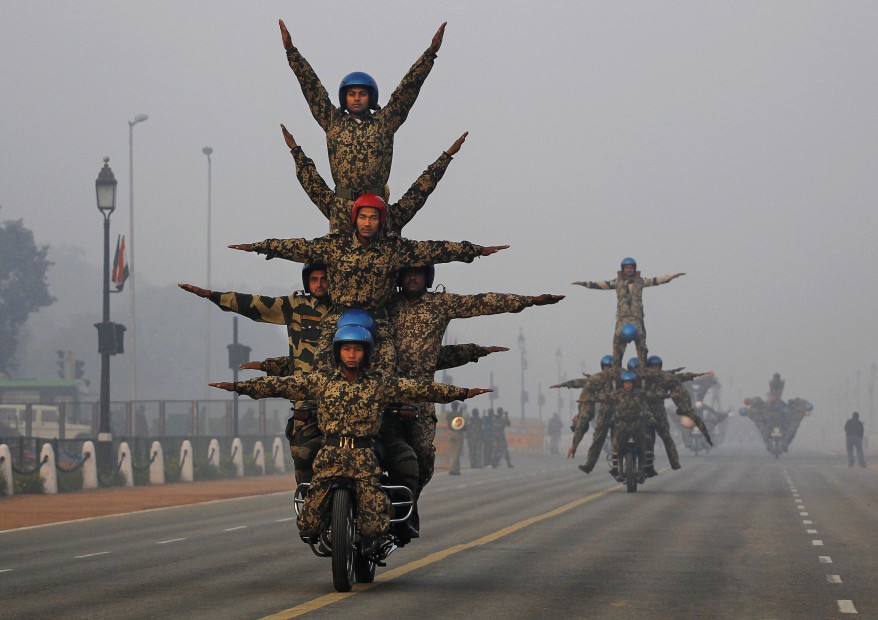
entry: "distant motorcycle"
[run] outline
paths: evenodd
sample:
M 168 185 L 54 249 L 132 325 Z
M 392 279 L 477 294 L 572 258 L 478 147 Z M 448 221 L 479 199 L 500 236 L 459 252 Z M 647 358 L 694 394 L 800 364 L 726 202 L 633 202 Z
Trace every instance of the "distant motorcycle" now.
M 778 459 L 783 451 L 783 442 L 782 444 L 783 436 L 780 427 L 773 427 L 769 440 L 769 451 Z

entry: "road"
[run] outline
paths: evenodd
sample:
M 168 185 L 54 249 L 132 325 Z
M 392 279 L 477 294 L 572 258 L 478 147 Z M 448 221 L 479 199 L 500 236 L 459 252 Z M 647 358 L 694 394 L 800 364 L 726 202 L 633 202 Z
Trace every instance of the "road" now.
M 465 470 L 459 478 L 439 472 L 422 499 L 422 537 L 392 555 L 371 586 L 358 585 L 346 596 L 333 592 L 329 560 L 315 557 L 298 538 L 291 517 L 291 492 L 245 498 L 0 533 L 0 617 L 179 618 L 371 618 L 392 616 L 403 618 L 579 618 L 624 619 L 663 618 L 844 618 L 854 615 L 878 619 L 878 540 L 873 531 L 878 498 L 878 469 L 848 469 L 843 458 L 795 451 L 776 460 L 762 450 L 724 447 L 705 456 L 684 456 L 684 469 L 672 473 L 665 467 L 634 494 L 627 493 L 600 468 L 587 477 L 562 457 L 519 459 L 513 468 Z

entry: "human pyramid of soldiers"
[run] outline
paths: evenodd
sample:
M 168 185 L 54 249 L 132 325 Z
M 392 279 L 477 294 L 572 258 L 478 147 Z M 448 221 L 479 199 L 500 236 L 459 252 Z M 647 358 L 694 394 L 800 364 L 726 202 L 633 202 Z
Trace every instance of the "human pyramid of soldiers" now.
M 308 196 L 329 221 L 329 234 L 313 239 L 271 239 L 228 247 L 305 264 L 301 273 L 304 290 L 280 297 L 206 290 L 187 283 L 178 286 L 221 307 L 257 321 L 287 325 L 290 355 L 241 365 L 265 372 L 267 376 L 236 382 L 210 383 L 214 387 L 257 398 L 280 397 L 291 399 L 293 412 L 286 429 L 298 483 L 311 482 L 296 522 L 303 540 L 314 543 L 327 519 L 327 499 L 333 480 L 342 477 L 353 479 L 357 498 L 357 526 L 363 538 L 362 549 L 374 548 L 390 528 L 390 503 L 378 480 L 386 471 L 389 484 L 408 486 L 417 500 L 434 473 L 436 419 L 435 404 L 471 398 L 492 390 L 458 387 L 432 381 L 435 370 L 459 366 L 507 348 L 472 344 L 441 346 L 450 319 L 520 311 L 528 307 L 558 303 L 564 296 L 487 293 L 462 295 L 433 290 L 436 263 L 469 262 L 509 247 L 445 241 L 413 241 L 401 236 L 402 229 L 425 203 L 468 135 L 464 133 L 431 164 L 396 203 L 389 204 L 389 180 L 395 133 L 405 121 L 435 61 L 443 40 L 446 23 L 440 26 L 427 50 L 418 58 L 382 108 L 376 82 L 368 73 L 352 72 L 340 81 L 337 107 L 310 65 L 295 47 L 282 19 L 278 21 L 288 63 L 298 80 L 313 117 L 325 131 L 333 191 L 283 124 L 282 135 L 292 154 L 297 177 Z M 408 522 L 395 524 L 393 533 L 400 546 L 419 536 L 420 520 L 416 510 Z
M 703 434 L 708 443 L 713 446 L 707 426 L 693 408 L 691 398 L 683 384 L 708 373 L 684 373 L 682 368 L 663 370 L 663 360 L 658 356 L 648 354 L 642 297 L 643 288 L 667 283 L 685 274 L 681 273 L 647 278 L 642 278 L 632 257 L 622 259 L 616 279 L 604 281 L 583 281 L 574 283 L 591 289 L 616 290 L 617 308 L 612 355 L 606 355 L 600 360 L 601 372 L 550 386 L 554 388 L 581 388 L 578 409 L 572 428 L 574 435 L 567 457 L 573 458 L 592 420 L 596 420 L 592 440 L 585 463 L 578 468 L 587 474 L 594 469 L 608 433 L 612 427 L 610 475 L 621 482 L 618 457 L 622 452 L 622 441 L 635 436 L 640 451 L 645 457 L 645 474 L 650 477 L 657 475 L 654 463 L 655 434 L 662 438 L 672 470 L 681 468 L 676 445 L 672 437 L 664 402 L 669 397 L 675 405 L 677 416 L 687 416 Z M 638 355 L 628 361 L 626 370 L 622 370 L 622 359 L 627 344 L 633 341 Z M 643 428 L 649 429 L 646 433 L 637 432 Z

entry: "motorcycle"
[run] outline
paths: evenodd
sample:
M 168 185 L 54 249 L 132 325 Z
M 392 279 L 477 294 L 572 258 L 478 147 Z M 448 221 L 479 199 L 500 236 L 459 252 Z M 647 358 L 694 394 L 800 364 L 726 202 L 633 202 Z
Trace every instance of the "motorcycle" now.
M 394 531 L 394 525 L 406 522 L 413 512 L 414 496 L 408 487 L 397 485 L 380 485 L 392 500 L 391 530 L 366 548 L 362 536 L 356 527 L 356 494 L 354 480 L 349 478 L 339 478 L 334 483 L 329 494 L 329 507 L 330 521 L 319 533 L 316 539 L 301 538 L 318 557 L 332 557 L 333 584 L 337 592 L 349 592 L 354 582 L 371 583 L 374 579 L 377 566 L 386 566 L 384 562 L 398 547 L 399 540 Z M 302 483 L 297 486 L 294 497 L 294 505 L 297 516 L 301 512 L 310 483 Z
M 773 427 L 770 435 L 769 450 L 778 459 L 783 451 L 783 436 L 780 427 Z
M 624 439 L 623 448 L 620 455 L 613 453 L 606 455 L 612 470 L 616 472 L 615 479 L 626 484 L 627 492 L 632 493 L 637 491 L 638 484 L 643 484 L 648 476 L 646 470 L 654 467 L 654 452 L 641 450 L 642 441 L 638 441 L 638 437 L 633 434 Z M 645 433 L 647 429 L 641 429 L 640 433 Z

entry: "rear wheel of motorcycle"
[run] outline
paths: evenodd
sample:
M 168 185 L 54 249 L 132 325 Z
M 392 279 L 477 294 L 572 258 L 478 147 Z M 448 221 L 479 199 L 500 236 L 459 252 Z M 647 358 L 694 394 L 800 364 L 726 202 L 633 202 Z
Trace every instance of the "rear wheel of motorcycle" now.
M 624 464 L 625 476 L 627 484 L 627 492 L 632 493 L 637 491 L 637 472 L 635 462 L 635 456 L 633 452 L 627 451 L 624 457 Z
M 368 558 L 367 556 L 357 554 L 354 560 L 354 572 L 357 583 L 371 583 L 374 581 L 376 568 L 376 563 Z
M 336 590 L 340 592 L 347 592 L 351 590 L 354 579 L 354 539 L 355 529 L 352 501 L 352 495 L 349 489 L 340 488 L 333 490 L 332 501 L 332 563 L 333 583 Z

